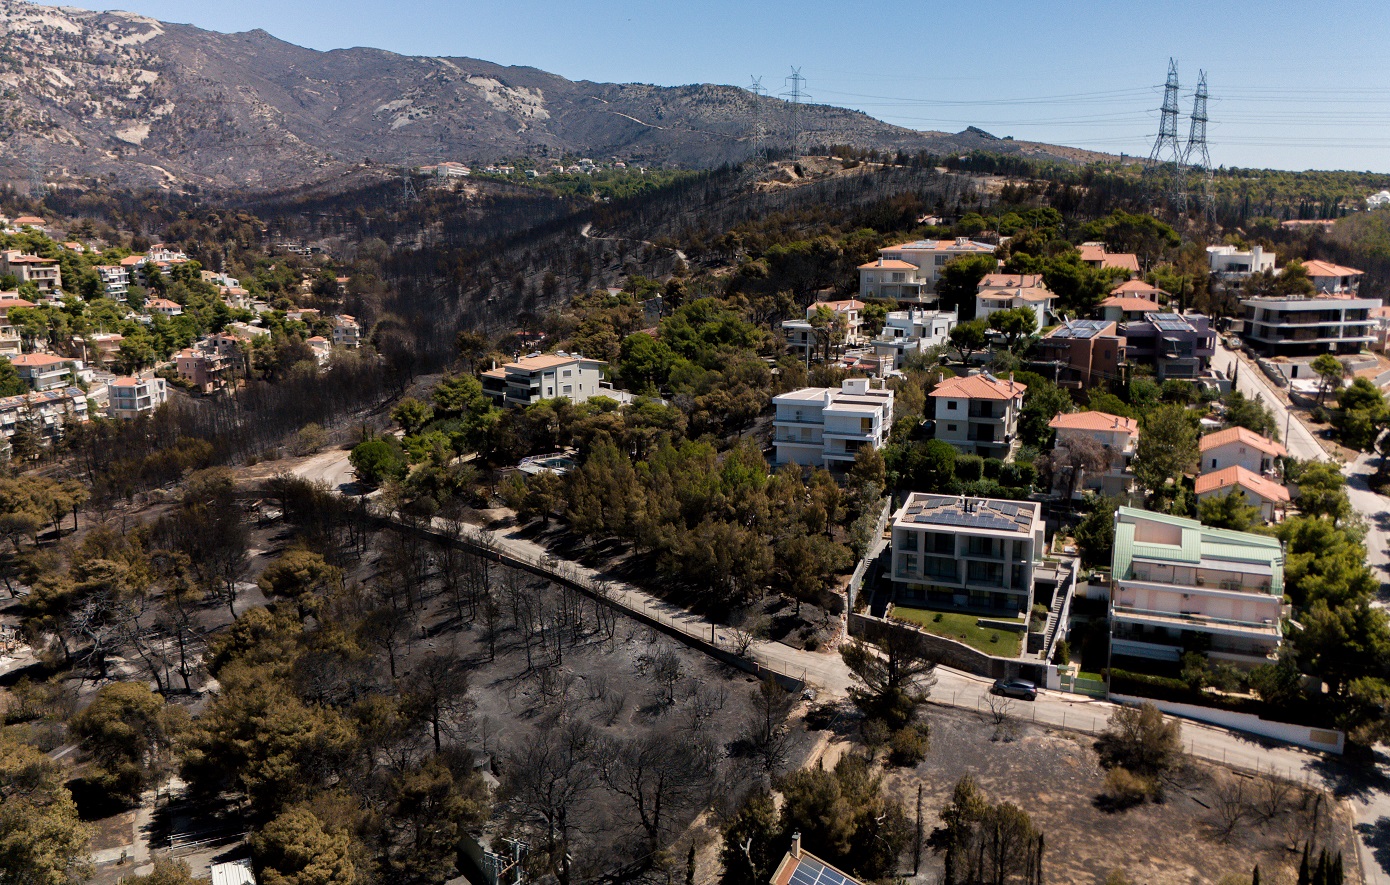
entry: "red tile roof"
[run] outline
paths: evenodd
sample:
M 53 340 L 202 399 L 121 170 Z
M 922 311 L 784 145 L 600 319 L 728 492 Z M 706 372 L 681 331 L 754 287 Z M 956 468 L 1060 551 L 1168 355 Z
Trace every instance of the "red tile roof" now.
M 1111 296 L 1100 302 L 1100 307 L 1117 307 L 1126 312 L 1151 312 L 1161 310 L 1161 306 L 1154 301 L 1140 297 Z
M 930 394 L 934 397 L 952 397 L 968 399 L 1009 400 L 1023 395 L 1027 388 L 1024 384 L 1015 381 L 998 379 L 987 375 L 979 375 L 954 377 L 943 380 Z
M 1099 411 L 1084 411 L 1057 415 L 1049 422 L 1049 426 L 1055 429 L 1066 429 L 1125 432 L 1132 434 L 1137 433 L 1137 423 L 1135 419 L 1121 417 Z
M 1203 452 L 1235 442 L 1239 442 L 1273 456 L 1285 456 L 1289 453 L 1281 444 L 1242 427 L 1231 427 L 1202 437 L 1199 442 L 1199 449 Z
M 1311 260 L 1303 263 L 1309 277 L 1334 277 L 1357 276 L 1363 275 L 1364 271 L 1319 260 Z
M 1288 502 L 1291 498 L 1285 486 L 1254 473 L 1238 464 L 1219 471 L 1202 475 L 1196 479 L 1194 489 L 1197 495 L 1230 487 L 1239 486 L 1253 492 L 1267 501 L 1280 502 Z

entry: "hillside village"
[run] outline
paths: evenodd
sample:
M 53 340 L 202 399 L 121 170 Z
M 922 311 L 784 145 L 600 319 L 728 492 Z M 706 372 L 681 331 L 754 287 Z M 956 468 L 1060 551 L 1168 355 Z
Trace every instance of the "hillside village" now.
M 1376 882 L 1377 771 L 1390 725 L 1390 617 L 1386 616 L 1390 334 L 1384 258 L 1375 246 L 1383 209 L 1326 218 L 1189 217 L 1148 210 L 1137 175 L 1088 183 L 1004 157 L 911 157 L 843 147 L 743 168 L 661 175 L 618 162 L 438 164 L 413 171 L 422 192 L 368 218 L 378 196 L 295 194 L 247 211 L 199 200 L 131 209 L 115 195 L 55 189 L 41 200 L 4 192 L 0 233 L 0 515 L 8 548 L 0 557 L 0 843 L 51 846 L 0 865 L 17 882 L 153 885 L 372 885 L 379 883 L 790 885 L 915 882 Z

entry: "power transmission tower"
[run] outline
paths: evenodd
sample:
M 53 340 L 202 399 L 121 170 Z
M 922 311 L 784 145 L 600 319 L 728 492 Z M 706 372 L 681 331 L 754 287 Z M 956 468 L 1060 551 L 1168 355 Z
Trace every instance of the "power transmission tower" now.
M 1188 175 L 1200 176 L 1202 211 L 1208 223 L 1215 222 L 1213 172 L 1207 139 L 1208 108 L 1208 93 L 1204 70 L 1200 71 L 1190 123 L 1190 129 L 1183 162 L 1188 168 Z
M 761 82 L 762 77 L 754 77 L 750 76 L 751 83 L 747 90 L 753 94 L 753 109 L 751 129 L 751 138 L 753 146 L 752 160 L 760 166 L 766 163 L 767 157 L 766 147 L 764 141 L 766 133 L 762 117 L 762 99 L 766 92 Z
M 1165 195 L 1171 207 L 1181 214 L 1186 210 L 1186 197 L 1183 169 L 1184 152 L 1177 135 L 1178 125 L 1179 80 L 1176 60 L 1170 58 L 1158 134 L 1145 166 L 1145 174 L 1152 182 L 1163 177 Z
M 402 163 L 402 183 L 401 198 L 402 208 L 407 208 L 412 204 L 417 201 L 419 197 L 413 182 L 412 167 L 404 161 Z
M 30 196 L 37 201 L 42 201 L 46 195 L 45 178 L 43 168 L 39 160 L 37 148 L 35 142 L 30 142 L 26 151 L 26 163 L 29 181 L 28 183 Z
M 804 90 L 805 78 L 801 76 L 799 67 L 791 67 L 791 74 L 783 80 L 790 87 L 780 95 L 789 102 L 789 126 L 792 151 L 794 158 L 799 158 L 800 154 L 799 146 L 801 131 L 801 106 L 803 101 L 812 97 Z

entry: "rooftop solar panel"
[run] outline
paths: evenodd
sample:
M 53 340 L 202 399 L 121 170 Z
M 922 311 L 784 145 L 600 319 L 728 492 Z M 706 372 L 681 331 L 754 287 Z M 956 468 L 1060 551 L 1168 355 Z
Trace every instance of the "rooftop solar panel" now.
M 856 881 L 823 864 L 809 857 L 802 856 L 790 879 L 791 885 L 859 885 Z

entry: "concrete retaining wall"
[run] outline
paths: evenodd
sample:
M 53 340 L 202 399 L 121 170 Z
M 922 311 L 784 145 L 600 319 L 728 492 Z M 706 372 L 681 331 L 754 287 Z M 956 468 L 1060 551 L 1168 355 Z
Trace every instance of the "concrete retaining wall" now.
M 1164 712 L 1174 716 L 1217 725 L 1237 731 L 1263 736 L 1315 750 L 1340 754 L 1344 751 L 1345 735 L 1342 731 L 1268 721 L 1254 715 L 1194 705 L 1115 694 L 1109 694 L 1109 700 L 1133 706 L 1150 702 Z
M 962 643 L 928 633 L 905 624 L 851 612 L 848 628 L 850 635 L 880 643 L 889 633 L 908 639 L 922 657 L 935 661 L 944 666 L 992 678 L 1002 678 L 1010 675 L 1009 666 L 1020 663 L 1009 659 L 993 657 Z

